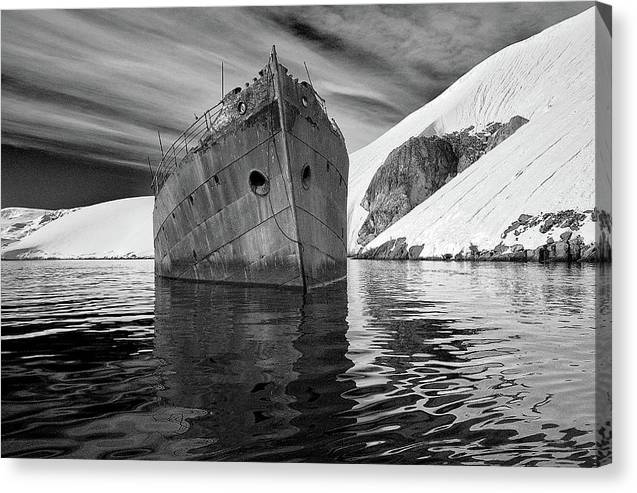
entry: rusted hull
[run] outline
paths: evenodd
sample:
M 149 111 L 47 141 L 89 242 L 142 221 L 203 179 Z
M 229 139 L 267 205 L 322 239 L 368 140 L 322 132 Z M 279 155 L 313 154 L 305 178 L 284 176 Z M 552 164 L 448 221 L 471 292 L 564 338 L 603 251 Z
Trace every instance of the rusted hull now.
M 346 277 L 346 247 L 345 243 L 348 158 L 342 137 L 325 115 L 311 88 L 283 74 L 280 87 L 282 98 L 269 93 L 265 96 L 258 88 L 241 96 L 249 102 L 252 110 L 244 118 L 240 118 L 226 133 L 209 140 L 190 153 L 165 180 L 156 195 L 154 218 L 155 250 L 155 271 L 158 276 L 205 281 L 278 286 L 308 289 L 333 282 Z M 256 170 L 267 178 L 267 192 L 254 187 L 249 177 Z

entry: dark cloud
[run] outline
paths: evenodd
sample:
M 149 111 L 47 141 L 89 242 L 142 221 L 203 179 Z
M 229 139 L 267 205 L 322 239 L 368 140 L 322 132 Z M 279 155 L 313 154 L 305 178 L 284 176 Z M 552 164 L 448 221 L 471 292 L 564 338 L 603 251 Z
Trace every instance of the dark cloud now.
M 344 40 L 336 34 L 321 30 L 302 20 L 294 14 L 280 15 L 275 11 L 269 16 L 281 26 L 285 28 L 300 39 L 304 41 L 308 41 L 317 45 L 317 47 L 328 50 L 337 50 L 341 51 L 346 49 Z
M 330 101 L 338 107 L 345 107 L 350 106 L 356 108 L 356 118 L 363 124 L 374 124 L 383 126 L 388 129 L 394 121 L 395 122 L 404 116 L 404 112 L 399 108 L 385 101 L 376 99 L 365 95 L 350 94 L 346 94 L 335 92 L 331 92 Z
M 373 67 L 377 70 L 385 70 L 390 71 L 392 68 L 383 63 L 383 58 L 374 50 L 374 46 L 365 46 L 352 39 L 346 27 L 350 22 L 350 17 L 355 17 L 360 10 L 371 8 L 367 6 L 347 7 L 332 6 L 334 7 L 308 7 L 301 9 L 297 7 L 285 7 L 257 8 L 249 9 L 253 14 L 271 20 L 274 24 L 273 28 L 284 30 L 312 49 L 331 57 L 337 57 L 342 63 L 353 64 L 365 67 Z
M 193 116 L 214 105 L 221 95 L 219 64 L 224 60 L 226 89 L 252 79 L 267 60 L 271 45 L 276 44 L 281 60 L 295 74 L 304 79 L 303 61 L 308 63 L 314 83 L 346 137 L 351 152 L 370 142 L 411 112 L 427 103 L 479 62 L 504 47 L 536 33 L 593 5 L 588 2 L 518 3 L 203 8 L 2 11 L 2 82 L 3 206 L 20 204 L 19 197 L 43 195 L 35 186 L 12 194 L 9 204 L 4 183 L 10 178 L 5 172 L 4 149 L 29 149 L 59 156 L 62 161 L 42 158 L 41 174 L 51 172 L 46 162 L 82 162 L 134 169 L 138 178 L 146 172 L 146 159 L 158 160 L 157 129 L 167 143 L 193 121 Z

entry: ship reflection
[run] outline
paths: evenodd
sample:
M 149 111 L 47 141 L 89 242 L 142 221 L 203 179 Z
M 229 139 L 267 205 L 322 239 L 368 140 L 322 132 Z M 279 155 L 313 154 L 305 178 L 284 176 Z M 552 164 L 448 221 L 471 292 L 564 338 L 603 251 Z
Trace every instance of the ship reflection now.
M 155 309 L 155 355 L 164 362 L 163 387 L 159 394 L 162 406 L 193 410 L 184 438 L 196 438 L 202 445 L 189 453 L 201 460 L 334 460 L 331 435 L 355 420 L 340 414 L 351 409 L 355 403 L 341 395 L 354 387 L 354 383 L 342 376 L 354 365 L 347 357 L 347 299 L 345 282 L 304 296 L 299 292 L 273 289 L 184 282 L 157 278 Z

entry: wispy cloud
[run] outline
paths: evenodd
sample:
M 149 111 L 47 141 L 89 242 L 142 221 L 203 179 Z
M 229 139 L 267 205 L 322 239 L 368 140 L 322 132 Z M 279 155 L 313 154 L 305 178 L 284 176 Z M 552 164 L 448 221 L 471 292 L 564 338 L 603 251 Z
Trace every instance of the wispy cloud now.
M 168 141 L 192 121 L 193 115 L 213 105 L 221 95 L 219 64 L 225 60 L 226 89 L 250 80 L 266 62 L 271 44 L 276 44 L 281 59 L 293 72 L 304 79 L 303 61 L 307 60 L 315 86 L 327 100 L 329 113 L 336 118 L 346 137 L 350 151 L 365 145 L 405 116 L 439 94 L 465 72 L 492 53 L 589 7 L 591 3 L 556 3 L 330 6 L 231 8 L 131 9 L 56 11 L 3 11 L 2 18 L 2 143 L 82 156 L 119 165 L 145 166 L 146 155 L 157 158 L 156 130 L 160 130 Z

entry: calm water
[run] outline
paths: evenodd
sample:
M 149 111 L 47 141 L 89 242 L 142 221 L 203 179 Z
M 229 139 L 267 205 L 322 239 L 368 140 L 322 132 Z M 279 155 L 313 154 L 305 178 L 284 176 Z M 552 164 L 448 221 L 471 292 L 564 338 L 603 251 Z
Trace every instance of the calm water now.
M 2 455 L 6 457 L 44 457 L 289 461 L 592 466 L 596 461 L 596 446 L 609 455 L 609 428 L 595 415 L 608 409 L 610 398 L 601 391 L 608 382 L 608 366 L 594 355 L 610 345 L 610 333 L 596 328 L 596 309 L 601 317 L 610 317 L 610 268 L 590 266 L 349 261 L 348 282 L 304 297 L 293 292 L 155 280 L 152 261 L 2 262 Z M 595 370 L 599 368 L 597 411 Z

